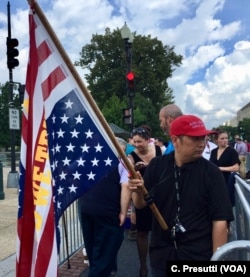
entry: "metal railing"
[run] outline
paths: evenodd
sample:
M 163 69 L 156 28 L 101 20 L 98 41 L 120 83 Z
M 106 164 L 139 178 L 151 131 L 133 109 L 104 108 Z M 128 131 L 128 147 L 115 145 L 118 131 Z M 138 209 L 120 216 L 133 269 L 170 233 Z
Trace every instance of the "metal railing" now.
M 243 261 L 250 260 L 250 240 L 237 240 L 235 241 L 234 241 L 227 243 L 219 248 L 218 249 L 214 254 L 211 259 L 211 261 L 226 260 L 241 260 Z
M 59 265 L 63 264 L 68 259 L 84 245 L 83 237 L 82 234 L 81 227 L 78 215 L 78 201 L 75 201 L 68 207 L 62 216 L 59 223 L 60 227 L 61 234 L 60 253 L 59 251 L 58 259 Z
M 227 243 L 218 249 L 214 254 L 211 259 L 212 261 L 221 260 L 237 260 L 246 261 L 250 260 L 250 185 L 238 176 L 236 174 L 235 179 L 235 186 L 234 184 L 235 192 L 235 209 L 234 211 L 235 219 L 232 225 L 232 232 L 235 233 L 231 236 L 234 240 Z
M 7 151 L 9 152 L 1 151 L 0 154 L 0 161 L 2 162 L 3 166 L 3 167 L 7 167 L 11 166 L 11 152 Z M 19 151 L 15 153 L 16 159 L 15 158 L 16 166 L 19 166 L 20 157 L 20 153 Z

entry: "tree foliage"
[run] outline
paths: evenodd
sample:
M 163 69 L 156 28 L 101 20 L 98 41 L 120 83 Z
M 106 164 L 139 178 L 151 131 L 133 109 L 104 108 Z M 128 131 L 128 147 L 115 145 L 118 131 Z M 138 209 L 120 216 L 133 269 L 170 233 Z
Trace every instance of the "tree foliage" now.
M 125 47 L 125 43 L 121 37 L 120 30 L 116 29 L 112 33 L 108 27 L 103 35 L 96 34 L 92 36 L 91 43 L 82 47 L 79 61 L 74 62 L 76 65 L 88 70 L 89 73 L 85 75 L 88 84 L 88 88 L 91 92 L 93 97 L 104 115 L 107 121 L 113 120 L 113 123 L 126 128 L 122 121 L 122 109 L 128 106 L 128 97 L 126 87 L 126 81 L 127 65 Z M 158 115 L 161 107 L 174 102 L 174 98 L 172 90 L 168 86 L 167 79 L 172 77 L 174 67 L 178 67 L 182 61 L 182 55 L 177 55 L 174 51 L 174 47 L 165 46 L 156 38 L 151 38 L 151 36 L 143 36 L 135 34 L 132 46 L 132 62 L 131 69 L 135 75 L 135 79 L 136 89 L 134 103 L 134 114 L 135 126 L 146 124 L 150 125 L 154 131 L 159 131 L 159 126 Z
M 9 118 L 10 98 L 10 87 L 8 82 L 4 85 L 0 85 L 0 148 L 3 148 L 6 152 L 10 147 L 10 139 L 11 133 L 9 127 Z M 15 93 L 13 93 L 12 106 L 14 108 L 19 108 L 20 110 L 20 102 L 19 95 Z M 16 146 L 20 146 L 20 130 L 15 130 L 13 136 L 14 134 L 15 138 Z M 14 88 L 15 90 L 15 85 Z

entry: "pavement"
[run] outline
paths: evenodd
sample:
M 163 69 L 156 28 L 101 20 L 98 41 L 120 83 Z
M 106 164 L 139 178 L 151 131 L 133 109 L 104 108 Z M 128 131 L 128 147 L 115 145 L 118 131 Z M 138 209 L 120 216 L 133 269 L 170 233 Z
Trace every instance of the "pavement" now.
M 3 181 L 1 194 L 3 199 L 0 200 L 0 277 L 6 276 L 9 277 L 15 276 L 15 262 L 16 240 L 16 228 L 17 218 L 18 196 L 18 188 L 7 188 L 7 183 L 8 175 L 10 171 L 10 167 L 3 167 L 3 180 L 0 180 L 1 183 Z
M 15 254 L 16 250 L 16 228 L 17 218 L 18 196 L 18 188 L 7 188 L 7 181 L 10 170 L 10 167 L 3 167 L 3 176 L 2 193 L 0 190 L 0 195 L 2 195 L 0 202 L 0 277 L 16 277 L 15 268 L 15 264 L 16 258 Z M 131 241 L 127 239 L 128 230 L 124 229 L 124 240 L 118 254 L 118 268 L 117 277 L 134 277 L 139 275 L 139 262 L 136 245 L 136 241 Z M 69 265 L 67 262 L 59 267 L 59 277 L 88 277 L 88 268 L 83 258 L 82 249 L 81 249 L 70 258 Z M 148 272 L 148 277 L 151 277 L 151 271 Z M 0 187 L 1 189 L 1 182 Z

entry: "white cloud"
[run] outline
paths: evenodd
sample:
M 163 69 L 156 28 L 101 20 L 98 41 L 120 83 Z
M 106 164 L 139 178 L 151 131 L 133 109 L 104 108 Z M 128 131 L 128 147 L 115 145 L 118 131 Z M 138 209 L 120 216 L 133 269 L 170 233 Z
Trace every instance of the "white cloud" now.
M 131 30 L 141 35 L 150 35 L 157 38 L 169 46 L 174 46 L 176 54 L 181 54 L 184 58 L 182 66 L 175 70 L 172 78 L 168 81 L 174 92 L 176 104 L 180 105 L 185 113 L 193 113 L 203 118 L 208 127 L 214 127 L 219 125 L 235 116 L 237 111 L 249 102 L 250 90 L 249 78 L 250 66 L 250 45 L 249 32 L 250 20 L 246 13 L 246 8 L 249 0 L 241 0 L 241 5 L 237 1 L 223 0 L 211 0 L 207 1 L 199 0 L 154 0 L 150 1 L 140 0 L 104 0 L 82 1 L 76 0 L 66 1 L 56 0 L 52 1 L 46 0 L 39 0 L 40 6 L 72 61 L 78 60 L 81 47 L 90 42 L 93 34 L 104 34 L 106 26 L 112 29 L 121 28 L 126 21 Z M 20 66 L 13 71 L 14 81 L 25 82 L 29 40 L 28 31 L 28 6 L 26 2 L 21 0 L 11 1 L 12 37 L 17 37 L 19 41 L 19 56 Z M 0 82 L 5 83 L 8 79 L 8 70 L 6 64 L 6 50 L 7 22 L 6 3 L 0 1 Z M 84 73 L 81 69 L 77 68 L 82 77 Z

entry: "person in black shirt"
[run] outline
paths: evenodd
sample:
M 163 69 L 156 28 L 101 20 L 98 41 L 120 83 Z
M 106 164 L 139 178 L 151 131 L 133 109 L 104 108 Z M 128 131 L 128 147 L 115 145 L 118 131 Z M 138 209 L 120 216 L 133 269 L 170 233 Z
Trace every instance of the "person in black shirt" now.
M 228 145 L 228 136 L 227 132 L 222 129 L 216 129 L 217 134 L 215 135 L 214 136 L 215 141 L 218 146 L 218 147 L 212 150 L 210 158 L 210 161 L 216 165 L 217 165 L 220 170 L 221 170 L 228 188 L 229 195 L 233 206 L 235 205 L 234 194 L 234 174 L 238 173 L 239 172 L 240 164 L 239 156 L 236 150 Z
M 117 271 L 117 255 L 124 238 L 124 230 L 123 225 L 125 221 L 128 207 L 131 198 L 131 194 L 127 192 L 128 173 L 122 161 L 120 163 L 105 175 L 102 180 L 82 196 L 78 201 L 79 214 L 84 242 L 89 262 L 89 277 L 109 277 L 112 271 Z M 123 139 L 117 138 L 118 142 L 125 151 L 126 143 Z
M 144 173 L 151 159 L 159 155 L 163 155 L 160 147 L 151 142 L 151 135 L 148 130 L 143 127 L 140 127 L 133 130 L 131 135 L 135 146 L 135 150 L 131 152 L 128 156 L 134 166 L 135 170 L 138 170 L 143 177 Z M 152 213 L 148 206 L 143 209 L 135 209 L 136 217 L 137 238 L 136 236 L 137 247 L 140 264 L 139 276 L 143 277 L 147 276 L 147 265 L 148 243 L 148 234 L 151 229 L 152 223 Z
M 206 142 L 206 136 L 214 132 L 206 129 L 201 119 L 192 115 L 184 115 L 175 119 L 172 123 L 170 129 L 171 139 L 174 145 L 175 151 L 169 154 L 153 158 L 147 167 L 143 177 L 130 179 L 129 185 L 134 203 L 137 208 L 142 208 L 147 206 L 142 193 L 143 185 L 147 189 L 155 204 L 168 226 L 168 230 L 164 231 L 154 216 L 153 219 L 150 246 L 149 250 L 151 269 L 153 276 L 166 276 L 167 272 L 167 261 L 190 260 L 209 260 L 218 247 L 219 247 L 227 242 L 229 222 L 233 220 L 233 214 L 232 209 L 224 178 L 219 168 L 201 156 Z

